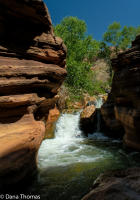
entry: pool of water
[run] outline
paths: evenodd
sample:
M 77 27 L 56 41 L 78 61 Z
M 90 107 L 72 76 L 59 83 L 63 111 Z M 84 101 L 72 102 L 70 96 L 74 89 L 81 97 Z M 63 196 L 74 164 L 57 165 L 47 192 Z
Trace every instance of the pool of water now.
M 79 120 L 80 112 L 73 114 L 62 114 L 58 121 L 56 125 L 55 137 L 54 139 L 44 140 L 40 148 L 38 155 L 38 175 L 36 179 L 30 186 L 28 189 L 28 192 L 41 195 L 41 199 L 52 200 L 80 200 L 82 196 L 86 194 L 92 186 L 93 182 L 99 174 L 108 170 L 119 169 L 127 168 L 133 166 L 138 166 L 140 162 L 140 153 L 136 152 L 128 152 L 127 150 L 123 149 L 122 142 L 119 140 L 110 139 L 102 133 L 95 133 L 85 138 L 82 133 L 79 129 Z

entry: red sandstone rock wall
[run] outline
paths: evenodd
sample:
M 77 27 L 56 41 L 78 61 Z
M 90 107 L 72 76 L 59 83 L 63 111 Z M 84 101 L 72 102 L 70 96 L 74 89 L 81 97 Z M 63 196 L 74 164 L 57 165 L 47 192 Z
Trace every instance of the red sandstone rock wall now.
M 136 40 L 132 43 L 132 48 L 128 49 L 126 52 L 119 54 L 117 58 L 112 60 L 112 66 L 115 72 L 112 85 L 112 90 L 107 102 L 103 105 L 102 110 L 102 114 L 107 126 L 111 129 L 113 130 L 111 131 L 117 130 L 118 134 L 123 128 L 125 130 L 124 141 L 127 146 L 140 150 L 140 36 L 137 36 Z
M 1 184 L 9 182 L 13 183 L 18 181 L 32 172 L 36 167 L 36 155 L 41 142 L 44 136 L 45 130 L 45 125 L 44 121 L 46 120 L 49 110 L 54 106 L 58 98 L 57 95 L 58 90 L 66 75 L 65 64 L 66 52 L 66 48 L 61 39 L 54 36 L 51 21 L 48 10 L 42 0 L 0 0 L 0 170 Z

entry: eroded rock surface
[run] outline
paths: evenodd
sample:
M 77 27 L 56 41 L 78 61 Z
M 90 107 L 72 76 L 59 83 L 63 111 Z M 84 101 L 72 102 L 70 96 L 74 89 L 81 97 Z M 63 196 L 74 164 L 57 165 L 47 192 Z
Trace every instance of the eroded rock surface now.
M 66 52 L 66 48 L 63 42 L 60 38 L 54 36 L 50 17 L 47 8 L 42 0 L 11 0 L 0 0 L 0 147 L 0 170 L 1 186 L 5 183 L 15 183 L 34 171 L 36 167 L 36 157 L 38 149 L 45 133 L 45 124 L 50 109 L 54 107 L 58 99 L 57 92 L 66 75 L 65 64 Z
M 140 168 L 131 168 L 133 169 L 122 170 L 106 173 L 100 176 L 99 177 L 95 182 L 93 186 L 94 189 L 88 194 L 84 197 L 83 196 L 82 200 L 139 200 L 140 198 Z
M 116 135 L 117 134 L 121 133 L 119 132 L 124 129 L 125 133 L 124 137 L 124 141 L 127 146 L 140 150 L 140 36 L 137 36 L 136 40 L 132 43 L 132 48 L 131 48 L 124 52 L 118 55 L 118 57 L 112 60 L 112 66 L 115 72 L 112 85 L 112 90 L 106 103 L 103 105 L 102 110 L 102 114 L 107 126 L 113 131 L 116 131 Z
M 54 136 L 56 125 L 56 123 L 58 119 L 60 116 L 60 112 L 56 106 L 55 108 L 54 108 L 50 110 L 49 111 L 49 112 L 46 124 L 45 138 L 50 139 L 54 138 L 55 134 Z

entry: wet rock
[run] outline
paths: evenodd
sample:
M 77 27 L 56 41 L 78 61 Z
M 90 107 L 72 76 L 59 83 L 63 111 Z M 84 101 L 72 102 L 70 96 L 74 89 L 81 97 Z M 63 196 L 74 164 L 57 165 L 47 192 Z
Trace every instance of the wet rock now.
M 95 106 L 94 105 L 90 105 L 90 106 L 85 107 L 81 113 L 80 116 L 80 127 L 82 131 L 83 131 L 85 135 L 88 135 L 88 133 L 92 133 L 94 129 L 94 125 L 96 125 L 96 121 L 95 120 L 97 111 Z
M 102 119 L 103 131 L 104 132 L 108 135 L 112 137 L 117 138 L 121 137 L 122 138 L 124 134 L 124 129 L 121 123 L 117 120 L 116 119 L 114 111 L 114 105 L 110 100 L 109 102 L 110 97 L 110 95 L 108 99 L 103 106 L 101 108 L 101 114 L 103 121 Z
M 123 170 L 119 170 L 112 172 L 106 173 L 102 175 L 94 182 L 93 189 L 91 192 L 83 197 L 82 200 L 127 200 L 139 200 L 140 198 L 140 168 L 129 168 L 131 169 Z
M 99 95 L 100 99 L 101 97 L 104 104 L 106 102 L 108 98 L 108 94 L 106 93 L 107 94 Z
M 93 96 L 90 96 L 86 94 L 84 95 L 83 104 L 85 108 L 87 106 L 94 105 L 95 107 L 97 99 Z

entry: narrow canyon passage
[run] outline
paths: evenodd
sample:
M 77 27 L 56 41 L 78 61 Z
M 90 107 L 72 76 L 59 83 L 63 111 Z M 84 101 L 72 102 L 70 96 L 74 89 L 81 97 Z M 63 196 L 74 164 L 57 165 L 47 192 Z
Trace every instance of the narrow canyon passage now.
M 110 16 L 107 21 L 106 15 L 111 13 L 111 2 L 97 6 L 98 2 L 91 1 L 93 6 L 86 2 L 85 4 L 70 1 L 70 7 L 63 2 L 55 2 L 44 0 L 0 0 L 0 125 L 0 199 L 30 199 L 53 200 L 88 200 L 92 199 L 101 200 L 140 200 L 140 99 L 140 34 L 139 17 L 134 15 L 138 6 L 134 3 L 134 9 L 127 3 L 124 8 L 130 8 L 131 16 L 124 15 L 124 9 L 121 1 L 116 3 L 116 17 L 123 10 L 119 21 Z M 99 177 L 107 171 L 110 175 L 106 176 L 108 180 Z M 124 17 L 130 20 L 135 17 L 132 23 L 128 26 L 128 21 L 124 22 Z M 94 7 L 99 15 L 92 16 Z M 94 30 L 98 32 L 97 39 L 94 35 Z M 84 12 L 87 6 L 89 6 L 88 13 Z M 86 18 L 79 13 L 83 10 Z M 29 197 L 21 198 L 21 194 L 26 195 Z M 73 8 L 76 14 L 70 14 Z M 106 13 L 101 12 L 101 5 Z M 116 188 L 116 179 L 119 183 Z M 114 15 L 114 3 L 112 9 Z M 50 17 L 49 10 L 53 18 Z M 97 28 L 93 23 L 96 22 Z M 124 139 L 115 139 L 120 137 Z

